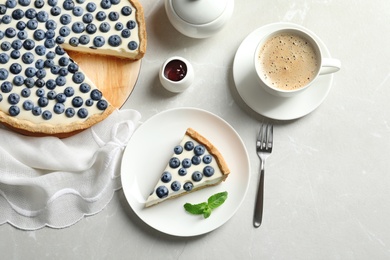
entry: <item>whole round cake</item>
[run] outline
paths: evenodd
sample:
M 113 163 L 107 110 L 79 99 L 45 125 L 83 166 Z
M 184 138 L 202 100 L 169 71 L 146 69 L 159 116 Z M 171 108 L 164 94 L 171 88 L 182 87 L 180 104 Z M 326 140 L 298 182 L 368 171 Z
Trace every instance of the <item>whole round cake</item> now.
M 63 136 L 83 130 L 103 120 L 115 109 L 72 58 L 68 55 L 67 50 L 91 54 L 108 55 L 133 60 L 141 59 L 146 51 L 146 34 L 143 10 L 138 0 L 0 0 L 0 122 L 22 133 L 33 135 L 46 135 Z

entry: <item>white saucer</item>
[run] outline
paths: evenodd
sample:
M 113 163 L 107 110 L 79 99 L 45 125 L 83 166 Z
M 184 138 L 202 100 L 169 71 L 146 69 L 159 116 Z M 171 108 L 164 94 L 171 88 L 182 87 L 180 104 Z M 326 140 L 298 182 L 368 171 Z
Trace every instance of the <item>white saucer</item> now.
M 298 28 L 304 31 L 309 31 L 301 26 L 289 23 L 273 23 L 257 29 L 251 33 L 243 40 L 236 53 L 233 66 L 233 75 L 236 87 L 239 94 L 245 103 L 253 110 L 259 114 L 272 119 L 281 120 L 290 120 L 302 117 L 308 114 L 314 110 L 324 101 L 330 90 L 333 79 L 333 74 L 322 75 L 317 78 L 313 86 L 300 94 L 296 96 L 288 98 L 276 97 L 266 92 L 258 83 L 256 74 L 253 63 L 253 55 L 259 40 L 264 36 L 272 31 L 283 27 Z M 329 58 L 330 54 L 324 43 L 314 34 L 310 32 L 318 42 L 325 58 Z

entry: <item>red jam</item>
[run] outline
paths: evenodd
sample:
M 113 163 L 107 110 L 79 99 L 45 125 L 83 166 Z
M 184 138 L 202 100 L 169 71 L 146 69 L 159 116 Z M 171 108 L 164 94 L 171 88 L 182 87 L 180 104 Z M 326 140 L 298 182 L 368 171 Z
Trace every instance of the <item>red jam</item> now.
M 170 80 L 173 81 L 179 81 L 183 79 L 186 75 L 187 71 L 187 67 L 185 63 L 183 61 L 179 60 L 173 60 L 169 62 L 168 63 L 164 69 L 164 76 Z

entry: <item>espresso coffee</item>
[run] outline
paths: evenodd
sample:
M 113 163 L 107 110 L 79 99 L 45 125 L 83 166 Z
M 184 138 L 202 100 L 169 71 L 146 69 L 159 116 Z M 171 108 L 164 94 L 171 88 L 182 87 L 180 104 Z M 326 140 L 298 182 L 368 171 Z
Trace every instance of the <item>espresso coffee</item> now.
M 293 90 L 301 88 L 305 86 L 313 80 L 316 76 L 320 66 L 319 61 L 318 54 L 311 42 L 296 34 L 288 32 L 289 33 L 281 33 L 273 36 L 266 41 L 258 53 L 258 60 L 262 79 L 267 85 L 284 90 Z

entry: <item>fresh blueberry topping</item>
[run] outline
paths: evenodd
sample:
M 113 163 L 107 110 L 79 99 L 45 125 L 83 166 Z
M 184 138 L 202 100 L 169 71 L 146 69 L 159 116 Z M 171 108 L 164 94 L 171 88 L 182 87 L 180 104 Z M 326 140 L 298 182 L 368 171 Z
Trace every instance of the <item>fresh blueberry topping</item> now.
M 79 44 L 79 39 L 76 37 L 71 37 L 69 40 L 69 44 L 74 47 L 77 47 Z
M 22 48 L 23 45 L 21 40 L 17 39 L 13 41 L 11 45 L 11 46 L 14 50 L 18 50 Z
M 190 182 L 186 182 L 183 187 L 185 191 L 186 190 L 187 191 L 191 191 L 193 188 L 193 184 Z
M 128 44 L 128 48 L 131 50 L 136 50 L 138 48 L 138 44 L 134 41 L 130 41 Z
M 31 94 L 31 90 L 28 88 L 24 88 L 21 92 L 21 96 L 26 98 L 30 96 Z
M 195 171 L 192 175 L 192 180 L 196 182 L 198 182 L 202 180 L 203 176 L 203 174 L 201 172 L 197 171 Z
M 105 100 L 99 100 L 97 103 L 97 108 L 100 110 L 105 110 L 108 106 L 108 102 Z
M 45 86 L 45 81 L 42 79 L 37 79 L 35 82 L 35 86 L 38 86 L 36 87 L 41 88 Z
M 84 108 L 80 108 L 77 113 L 78 117 L 82 118 L 86 118 L 88 115 L 88 110 Z
M 8 8 L 14 8 L 17 4 L 16 0 L 7 0 L 6 3 L 5 3 Z
M 46 74 L 46 70 L 44 69 L 40 69 L 38 70 L 37 70 L 35 75 L 40 79 L 41 79 L 45 78 Z
M 51 30 L 53 30 L 57 28 L 57 23 L 53 20 L 48 20 L 45 25 L 46 29 Z
M 187 158 L 183 159 L 182 164 L 182 165 L 184 168 L 188 168 L 191 167 L 192 164 L 190 159 Z
M 9 38 L 12 38 L 16 36 L 16 30 L 13 28 L 7 28 L 5 32 L 5 36 Z
M 174 153 L 178 155 L 182 153 L 183 151 L 183 147 L 179 145 L 178 145 L 174 147 Z
M 90 95 L 91 99 L 96 100 L 100 100 L 102 97 L 102 92 L 97 89 L 93 89 L 95 90 L 92 90 Z
M 109 23 L 105 22 L 104 22 L 100 24 L 99 29 L 101 32 L 105 33 L 109 31 L 110 30 L 110 26 Z
M 136 22 L 132 20 L 131 20 L 126 23 L 126 27 L 131 30 L 132 29 L 134 29 L 136 25 Z
M 27 28 L 31 30 L 35 30 L 38 26 L 38 21 L 34 19 L 32 19 L 28 21 L 27 24 Z
M 51 15 L 56 16 L 60 15 L 61 13 L 61 8 L 59 6 L 56 6 L 52 7 L 50 11 L 51 13 Z
M 47 1 L 48 5 L 52 6 L 56 6 L 58 2 L 58 0 L 49 0 Z
M 13 50 L 10 55 L 12 57 L 10 58 L 16 59 L 20 58 L 20 51 L 16 50 Z
M 24 83 L 24 78 L 22 76 L 18 75 L 19 76 L 15 76 L 13 80 L 13 84 L 17 86 L 22 86 Z
M 86 32 L 89 34 L 93 34 L 97 31 L 97 27 L 93 24 L 88 24 L 86 27 Z
M 82 8 L 79 6 L 78 6 L 74 8 L 73 9 L 72 11 L 73 15 L 77 16 L 77 17 L 82 15 L 84 11 L 83 8 Z
M 29 39 L 25 40 L 23 43 L 23 47 L 27 50 L 32 50 L 35 46 L 35 42 L 33 40 Z
M 204 163 L 207 164 L 211 163 L 212 159 L 212 156 L 210 155 L 205 155 L 202 160 L 203 160 Z
M 170 167 L 176 169 L 174 168 L 178 168 L 180 165 L 180 160 L 178 158 L 174 157 L 170 159 L 169 164 Z
M 45 94 L 45 90 L 42 88 L 40 88 L 36 90 L 36 95 L 39 97 L 43 97 Z
M 53 48 L 55 45 L 55 40 L 53 39 L 46 39 L 44 43 L 45 47 L 51 49 L 49 48 Z
M 116 35 L 111 35 L 108 40 L 109 45 L 113 46 L 114 47 L 118 47 L 121 43 L 122 42 L 120 36 Z
M 85 27 L 83 23 L 79 22 L 74 22 L 76 23 L 73 23 L 72 27 L 72 31 L 75 33 L 82 33 L 85 29 Z
M 25 16 L 29 19 L 34 19 L 36 17 L 37 13 L 35 9 L 33 8 L 31 8 L 25 11 Z M 39 5 L 42 4 L 42 6 L 38 7 L 36 8 L 38 8 L 42 7 L 44 3 L 43 0 L 38 0 L 34 3 L 38 3 Z
M 180 182 L 176 181 L 174 181 L 173 183 L 172 181 L 171 188 L 173 191 L 177 191 L 180 190 L 181 186 Z
M 117 21 L 119 18 L 119 13 L 118 13 L 114 11 L 113 11 L 109 13 L 109 16 L 108 16 L 111 21 Z
M 29 67 L 25 70 L 25 74 L 26 76 L 31 78 L 32 76 L 33 78 L 36 72 L 36 69 L 33 67 Z
M 79 68 L 77 64 L 73 62 L 71 62 L 68 66 L 68 70 L 70 73 L 74 73 L 78 71 Z
M 202 145 L 197 145 L 196 147 L 195 145 L 194 151 L 195 155 L 199 156 L 203 155 L 205 151 L 205 147 Z
M 83 99 L 79 96 L 77 96 L 73 98 L 72 101 L 72 105 L 77 108 L 82 106 L 83 102 Z
M 47 94 L 47 98 L 50 100 L 54 100 L 55 99 L 57 94 L 56 93 L 54 90 L 50 90 Z
M 4 80 L 7 79 L 7 78 L 9 74 L 7 70 L 5 69 L 0 69 L 0 80 Z
M 163 198 L 167 197 L 169 193 L 168 189 L 164 186 L 159 186 L 156 190 L 156 194 L 159 198 Z
M 46 97 L 40 97 L 38 100 L 38 105 L 41 107 L 46 107 L 48 105 L 49 101 Z
M 214 173 L 215 172 L 214 168 L 210 166 L 206 166 L 205 168 L 204 166 L 203 173 L 206 177 L 211 177 Z
M 26 64 L 30 64 L 34 62 L 34 55 L 30 52 L 26 52 L 26 53 L 22 55 L 22 61 Z
M 86 6 L 87 11 L 90 12 L 94 12 L 96 9 L 96 4 L 92 2 L 89 2 Z
M 102 5 L 100 6 L 104 9 L 109 9 L 111 6 L 111 1 L 109 0 L 102 0 L 100 5 Z
M 170 173 L 166 171 L 166 172 L 163 173 L 161 177 L 161 181 L 165 183 L 167 183 L 171 181 L 172 177 Z
M 11 107 L 10 105 L 9 112 L 10 116 L 17 116 L 20 112 L 20 108 L 18 106 L 12 105 Z
M 88 99 L 85 101 L 85 105 L 91 107 L 93 105 L 94 101 L 92 99 Z
M 60 114 L 64 113 L 65 109 L 65 107 L 63 103 L 56 103 L 54 106 L 53 110 L 56 114 Z
M 90 23 L 93 21 L 93 17 L 92 14 L 88 13 L 87 13 L 85 14 L 84 14 L 82 19 L 84 23 Z
M 1 50 L 6 51 L 10 50 L 11 48 L 11 44 L 9 42 L 5 41 L 3 42 L 2 42 L 1 46 Z
M 63 8 L 66 10 L 72 10 L 74 7 L 75 6 L 73 1 L 71 0 L 65 0 L 63 4 Z
M 32 113 L 32 114 L 36 116 L 41 115 L 42 111 L 40 107 L 39 106 L 35 106 L 34 108 L 33 106 Z
M 16 28 L 19 30 L 23 30 L 27 27 L 26 26 L 25 22 L 21 21 L 18 21 L 16 25 Z
M 37 14 L 36 19 L 37 17 L 38 22 L 46 22 L 48 20 L 49 16 L 47 12 L 43 11 L 39 11 Z
M 2 83 L 0 87 L 2 92 L 4 93 L 8 93 L 11 92 L 13 87 L 11 83 L 7 81 L 6 81 Z
M 85 45 L 89 43 L 90 41 L 90 37 L 87 35 L 82 35 L 81 37 L 80 35 L 79 42 L 80 44 Z
M 187 170 L 185 168 L 181 168 L 178 170 L 178 174 L 181 176 L 185 176 L 187 174 Z
M 55 41 L 56 41 L 57 44 L 63 44 L 65 42 L 65 38 L 61 36 L 57 36 Z
M 73 117 L 75 114 L 75 110 L 72 108 L 67 108 L 65 111 L 65 115 L 69 118 Z
M 17 35 L 17 36 L 20 40 L 24 40 L 27 39 L 28 35 L 27 32 L 22 30 L 23 31 L 19 31 Z
M 52 113 L 50 111 L 46 110 L 42 113 L 42 118 L 45 120 L 50 120 L 52 117 Z
M 190 151 L 193 149 L 194 149 L 194 143 L 191 141 L 187 141 L 184 146 L 185 150 Z
M 16 20 L 19 20 L 24 17 L 24 11 L 20 9 L 17 9 L 13 11 L 12 14 L 12 18 Z
M 102 47 L 105 43 L 105 39 L 103 37 L 99 36 L 98 36 L 94 38 L 93 42 L 95 47 Z
M 131 35 L 131 31 L 128 29 L 124 29 L 123 31 L 122 29 L 121 36 L 124 38 L 129 38 Z
M 65 94 L 61 93 L 60 93 L 56 95 L 56 98 L 57 102 L 62 103 L 64 103 L 65 102 L 67 97 L 66 96 Z
M 58 73 L 58 75 L 66 77 L 64 76 L 68 75 L 69 72 L 68 72 L 67 68 L 61 68 Z
M 1 53 L 0 56 L 0 63 L 2 64 L 6 64 L 9 60 L 9 56 L 5 53 Z
M 128 6 L 124 6 L 126 7 L 122 7 L 121 12 L 123 15 L 128 16 L 132 13 L 132 8 Z
M 73 76 L 72 77 L 73 82 L 79 84 L 83 82 L 85 78 L 84 74 L 80 72 L 75 72 Z
M 70 60 L 68 59 L 70 58 L 65 57 L 61 57 L 58 62 L 60 66 L 66 66 L 68 65 Z
M 29 88 L 33 88 L 31 87 L 35 86 L 35 80 L 32 78 L 26 78 L 24 81 L 24 85 Z
M 33 102 L 30 100 L 25 100 L 23 103 L 23 108 L 28 111 L 31 110 L 32 110 L 33 106 Z
M 79 88 L 82 93 L 87 93 L 89 92 L 91 88 L 89 84 L 85 83 L 82 83 Z
M 55 49 L 55 53 L 59 55 L 61 55 L 65 54 L 65 50 L 60 46 L 57 46 Z
M 67 14 L 63 14 L 60 18 L 60 20 L 61 24 L 66 25 L 70 24 L 72 20 L 71 16 Z
M 99 11 L 96 15 L 96 19 L 99 21 L 104 21 L 106 19 L 106 15 L 105 12 L 101 11 Z
M 7 15 L 4 15 L 1 20 L 1 22 L 5 24 L 9 24 L 12 20 L 11 16 Z
M 40 56 L 41 56 L 45 55 L 46 51 L 46 47 L 42 45 L 38 45 L 35 49 L 36 54 Z
M 117 22 L 115 25 L 115 29 L 118 31 L 124 30 L 123 29 L 124 27 L 122 23 L 121 22 Z
M 21 65 L 17 63 L 12 63 L 14 64 L 11 64 L 10 68 L 10 72 L 13 74 L 15 74 L 15 75 L 20 73 L 22 69 Z
M 15 105 L 20 101 L 20 97 L 19 95 L 15 93 L 11 93 L 8 97 L 8 101 L 11 105 Z
M 191 160 L 194 165 L 199 165 L 201 162 L 201 158 L 198 156 L 193 156 Z

